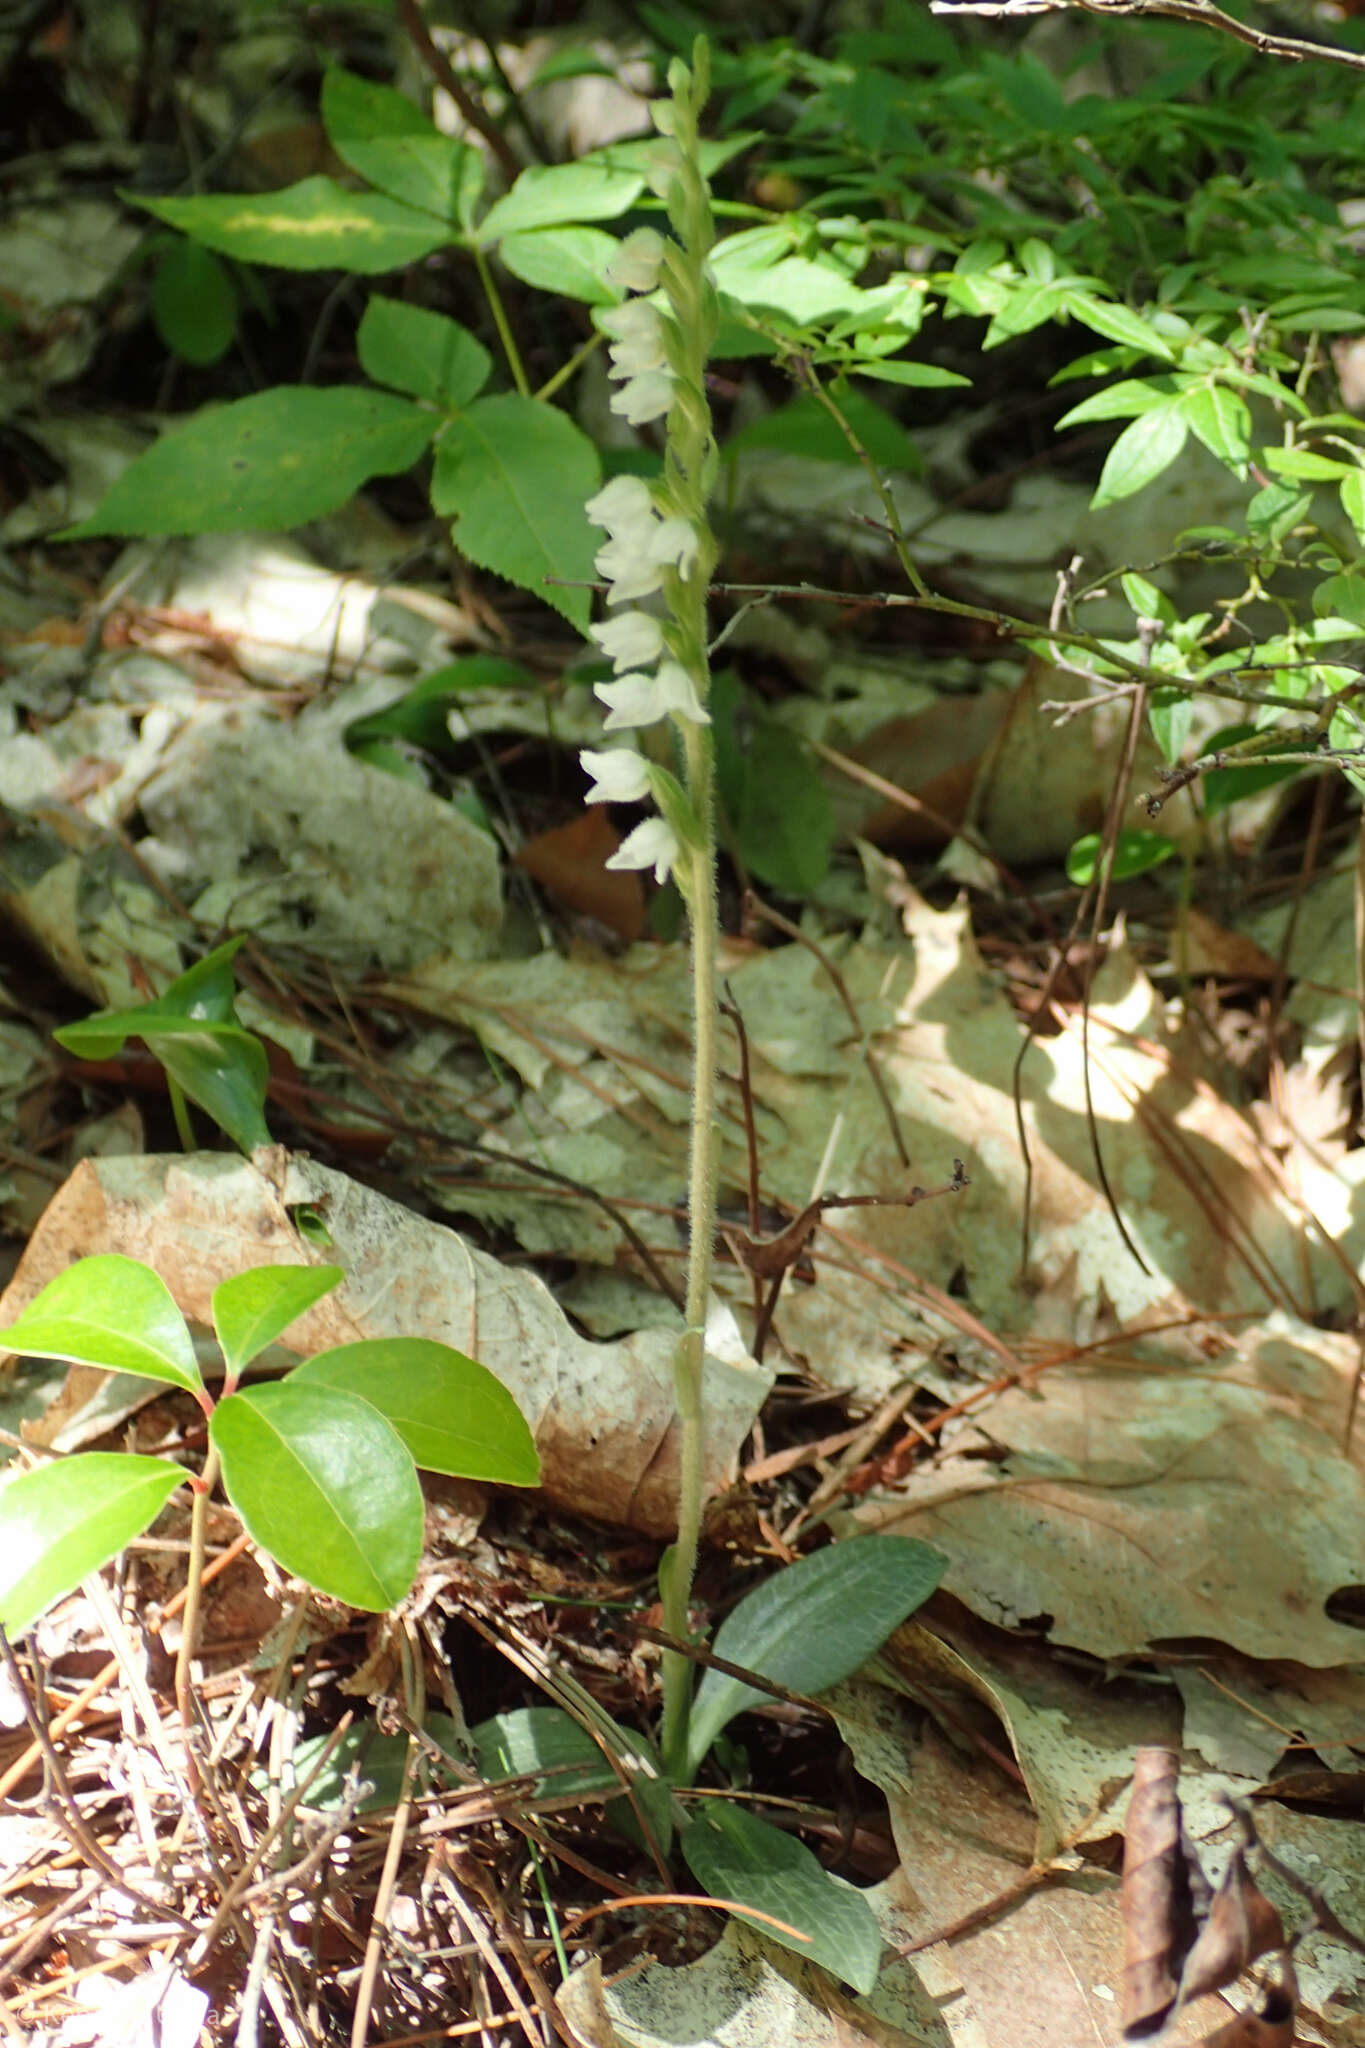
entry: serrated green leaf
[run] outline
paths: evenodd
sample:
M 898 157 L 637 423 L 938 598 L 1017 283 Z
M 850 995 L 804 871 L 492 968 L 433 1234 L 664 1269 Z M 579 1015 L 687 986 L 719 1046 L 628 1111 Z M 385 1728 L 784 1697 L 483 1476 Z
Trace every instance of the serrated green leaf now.
M 178 237 L 159 263 L 152 283 L 151 312 L 159 335 L 171 352 L 199 368 L 217 363 L 233 343 L 237 321 L 237 295 L 227 271 L 210 250 L 187 238 Z
M 793 1934 L 757 1918 L 751 1922 L 766 1938 L 825 1968 L 864 1995 L 876 1988 L 883 1943 L 876 1917 L 862 1892 L 830 1875 L 802 1842 L 752 1815 L 746 1808 L 726 1802 L 707 1802 L 682 1832 L 679 1845 L 692 1874 L 712 1897 L 740 1908 L 747 1906 L 791 1927 Z M 749 1919 L 741 1909 L 735 1917 Z
M 584 631 L 592 609 L 590 589 L 564 586 L 592 582 L 597 540 L 582 508 L 600 480 L 599 458 L 593 444 L 562 411 L 528 397 L 508 395 L 479 399 L 441 431 L 436 444 L 431 495 L 437 513 L 455 518 L 454 541 L 469 560 L 532 592 Z
M 251 1268 L 224 1281 L 213 1291 L 212 1310 L 214 1325 L 227 1370 L 233 1378 L 313 1304 L 335 1288 L 346 1275 L 340 1266 L 269 1265 Z
M 90 1453 L 57 1460 L 15 1477 L 0 1492 L 0 1626 L 13 1638 L 27 1630 L 50 1606 L 119 1553 L 150 1526 L 186 1475 L 166 1460 L 121 1453 Z
M 404 471 L 424 452 L 438 424 L 437 417 L 391 394 L 358 387 L 277 387 L 199 414 L 171 430 L 125 469 L 92 515 L 62 536 L 189 534 L 247 530 L 280 531 L 340 508 L 373 476 Z
M 458 138 L 442 134 L 404 94 L 333 65 L 324 76 L 321 103 L 322 119 L 331 145 L 346 165 L 388 197 L 436 216 L 444 223 L 463 223 L 482 183 L 482 161 L 476 149 Z
M 100 1369 L 130 1373 L 201 1393 L 203 1382 L 186 1322 L 161 1277 L 144 1263 L 118 1254 L 98 1254 L 78 1260 L 48 1283 L 14 1322 L 0 1334 L 7 1348 L 22 1355 L 66 1359 Z
M 486 1368 L 443 1342 L 423 1338 L 389 1337 L 362 1340 L 319 1353 L 296 1368 L 289 1384 L 339 1388 L 375 1404 L 404 1443 L 415 1463 L 423 1469 L 510 1485 L 533 1486 L 539 1482 L 540 1466 L 530 1429 L 507 1388 Z
M 180 198 L 149 199 L 129 191 L 123 198 L 208 247 L 241 261 L 297 270 L 333 269 L 374 276 L 413 263 L 454 239 L 451 227 L 384 194 L 350 192 L 329 177 L 317 175 L 275 192 L 258 194 L 214 194 Z
M 854 1672 L 937 1587 L 948 1560 L 928 1545 L 911 1538 L 874 1535 L 836 1543 L 781 1570 L 740 1601 L 723 1622 L 712 1644 L 716 1654 L 793 1691 L 819 1693 Z M 694 1777 L 714 1739 L 735 1715 L 765 1698 L 754 1688 L 713 1668 L 705 1671 L 693 1708 L 689 1730 L 689 1772 Z
M 225 1488 L 253 1539 L 289 1571 L 321 1591 L 364 1611 L 384 1611 L 403 1598 L 412 1585 L 420 1555 L 423 1526 L 422 1496 L 412 1459 L 392 1428 L 370 1402 L 338 1389 L 300 1385 L 293 1376 L 279 1383 L 249 1387 L 218 1402 L 209 1421 L 210 1439 L 221 1456 Z
M 508 234 L 562 224 L 588 222 L 618 217 L 630 209 L 646 187 L 643 174 L 581 158 L 578 162 L 551 166 L 531 166 L 522 172 L 509 192 L 492 206 L 478 227 L 478 239 L 485 246 Z
M 468 331 L 445 315 L 376 294 L 369 301 L 357 332 L 357 349 L 362 368 L 373 381 L 427 400 L 447 411 L 457 410 L 471 402 L 489 378 L 493 364 L 486 348 Z
M 1187 437 L 1187 423 L 1175 402 L 1134 419 L 1111 448 L 1091 503 L 1094 510 L 1134 495 L 1165 471 L 1179 456 Z
M 604 231 L 586 226 L 567 225 L 505 234 L 500 243 L 499 256 L 509 271 L 527 284 L 595 307 L 618 304 L 622 294 L 605 280 L 605 268 L 619 250 L 619 242 Z
M 1239 475 L 1244 474 L 1250 453 L 1251 415 L 1243 399 L 1224 385 L 1205 385 L 1188 392 L 1179 401 L 1180 410 L 1192 430 L 1210 453 Z
M 1177 849 L 1172 841 L 1162 835 L 1139 829 L 1124 829 L 1117 834 L 1111 879 L 1116 882 L 1129 879 L 1148 871 L 1171 857 Z M 1099 834 L 1092 833 L 1075 840 L 1067 855 L 1066 870 L 1069 881 L 1081 886 L 1088 885 L 1101 869 L 1103 842 Z

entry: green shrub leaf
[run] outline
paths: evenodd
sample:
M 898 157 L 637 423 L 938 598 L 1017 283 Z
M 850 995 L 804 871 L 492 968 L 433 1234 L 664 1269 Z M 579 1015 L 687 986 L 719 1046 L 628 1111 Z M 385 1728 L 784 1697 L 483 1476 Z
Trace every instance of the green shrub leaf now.
M 1365 545 L 1365 469 L 1358 467 L 1340 481 L 1340 497 L 1343 509 L 1350 520 L 1360 541 Z
M 149 199 L 131 192 L 122 195 L 128 204 L 140 207 L 209 248 L 241 261 L 297 270 L 335 269 L 362 275 L 375 275 L 407 266 L 455 239 L 449 225 L 381 193 L 350 192 L 331 178 L 319 174 L 276 192 L 257 194 L 213 194 L 179 198 Z
M 1164 472 L 1178 458 L 1187 437 L 1187 423 L 1176 401 L 1141 415 L 1125 428 L 1109 452 L 1091 505 L 1095 510 L 1133 495 Z
M 423 1338 L 385 1337 L 358 1341 L 316 1354 L 294 1370 L 289 1384 L 340 1389 L 373 1403 L 401 1439 L 415 1463 L 423 1469 L 510 1485 L 535 1486 L 540 1478 L 539 1460 L 529 1427 L 507 1388 L 486 1368 L 443 1342 Z
M 1064 309 L 1090 328 L 1112 340 L 1168 360 L 1173 360 L 1173 353 L 1168 344 L 1146 319 L 1125 305 L 1099 299 L 1086 292 L 1068 290 L 1063 300 Z
M 597 488 L 601 470 L 594 445 L 563 412 L 528 397 L 506 395 L 479 399 L 441 431 L 436 446 L 431 495 L 437 513 L 455 517 L 454 541 L 468 559 L 542 598 L 582 631 L 592 611 L 590 590 L 546 582 L 551 577 L 585 585 L 593 579 L 597 540 L 584 514 L 584 502 Z
M 1155 380 L 1124 379 L 1097 392 L 1068 411 L 1057 423 L 1059 429 L 1092 421 L 1141 415 L 1167 405 L 1179 389 L 1172 378 Z
M 304 1312 L 338 1285 L 345 1276 L 341 1266 L 265 1265 L 244 1271 L 221 1283 L 213 1292 L 212 1311 L 215 1329 L 228 1371 L 234 1378 Z
M 1251 416 L 1245 400 L 1224 385 L 1199 386 L 1180 399 L 1180 411 L 1197 437 L 1213 455 L 1239 475 L 1244 475 L 1250 454 Z
M 225 1488 L 253 1539 L 286 1569 L 319 1590 L 365 1611 L 382 1611 L 399 1602 L 411 1587 L 420 1555 L 423 1526 L 422 1496 L 412 1460 L 393 1430 L 370 1402 L 336 1389 L 297 1384 L 294 1376 L 278 1383 L 247 1388 L 220 1401 L 210 1420 L 210 1438 L 221 1456 Z
M 234 340 L 237 321 L 237 295 L 228 272 L 210 250 L 189 239 L 178 237 L 160 261 L 152 284 L 151 309 L 156 329 L 168 348 L 184 360 L 200 368 L 219 362 Z
M 147 1264 L 119 1254 L 98 1254 L 76 1261 L 44 1287 L 15 1322 L 2 1333 L 6 1347 L 19 1354 L 68 1360 L 100 1369 L 130 1373 L 201 1393 L 203 1382 L 189 1330 L 165 1283 Z
M 1292 763 L 1275 763 L 1260 765 L 1253 759 L 1207 770 L 1201 783 L 1205 815 L 1214 815 L 1239 801 L 1301 774 L 1300 765 Z M 1221 728 L 1202 743 L 1202 754 L 1209 755 L 1234 747 L 1258 736 L 1258 727 L 1244 723 Z
M 152 1523 L 186 1475 L 164 1459 L 120 1453 L 88 1453 L 55 1461 L 13 1478 L 0 1494 L 0 1624 L 11 1638 L 22 1633 L 54 1603 L 116 1555 Z
M 358 357 L 367 376 L 379 383 L 432 402 L 449 412 L 468 405 L 487 381 L 492 365 L 488 352 L 472 334 L 445 315 L 376 294 L 370 299 L 357 334 Z
M 717 1654 L 791 1690 L 813 1695 L 855 1672 L 936 1588 L 948 1564 L 942 1554 L 914 1538 L 874 1536 L 840 1541 L 781 1570 L 745 1597 L 723 1621 L 712 1646 Z M 764 1700 L 764 1694 L 740 1680 L 708 1668 L 698 1690 L 689 1727 L 689 1772 L 693 1777 L 718 1734 L 736 1714 Z
M 1122 881 L 1144 873 L 1170 858 L 1176 851 L 1175 843 L 1160 834 L 1138 829 L 1123 829 L 1117 834 L 1111 880 Z M 1075 841 L 1067 855 L 1066 870 L 1069 879 L 1077 885 L 1088 885 L 1094 878 L 1102 863 L 1102 840 L 1099 834 L 1085 834 Z
M 485 245 L 511 233 L 569 223 L 580 223 L 618 217 L 632 207 L 644 189 L 645 177 L 637 172 L 583 159 L 576 162 L 554 166 L 532 166 L 522 172 L 508 194 L 493 205 L 479 226 L 478 239 Z
M 482 185 L 483 165 L 478 152 L 460 139 L 442 134 L 404 94 L 333 65 L 324 76 L 321 104 L 323 122 L 330 144 L 348 167 L 388 197 L 437 217 L 442 223 L 464 222 Z
M 371 476 L 405 471 L 424 452 L 438 423 L 436 417 L 391 394 L 358 387 L 278 387 L 200 413 L 171 430 L 125 469 L 92 515 L 63 536 L 185 534 L 246 530 L 279 531 L 340 508 Z
M 620 247 L 616 239 L 601 230 L 585 226 L 560 226 L 506 234 L 498 250 L 502 261 L 517 278 L 538 288 L 591 305 L 604 306 L 617 304 L 622 294 L 607 282 L 603 272 Z
M 750 1923 L 770 1940 L 823 1967 L 864 1995 L 876 1988 L 883 1940 L 872 1908 L 861 1892 L 829 1874 L 804 1844 L 735 1804 L 709 1802 L 681 1833 L 680 1845 L 689 1869 L 710 1895 L 739 1907 L 736 1917 L 748 1921 L 743 1905 L 774 1917 L 798 1931 L 792 1935 L 759 1919 Z

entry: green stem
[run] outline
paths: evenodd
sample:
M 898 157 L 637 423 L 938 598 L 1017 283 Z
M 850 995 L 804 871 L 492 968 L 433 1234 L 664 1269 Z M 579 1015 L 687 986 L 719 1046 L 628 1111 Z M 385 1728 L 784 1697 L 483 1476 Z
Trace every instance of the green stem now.
M 216 1449 L 210 1445 L 201 1477 L 193 1489 L 188 1574 L 179 1648 L 175 1672 L 175 1695 L 186 1742 L 186 1766 L 191 1785 L 197 1790 L 199 1781 L 198 1765 L 192 1734 L 195 1725 L 191 1697 L 191 1667 L 198 1641 L 202 1593 L 202 1578 L 205 1564 L 208 1508 L 219 1471 L 219 1458 Z
M 189 1115 L 186 1099 L 178 1082 L 167 1072 L 166 1076 L 169 1098 L 178 1137 L 185 1153 L 193 1153 L 197 1148 L 197 1143 Z
M 704 1500 L 704 1339 L 711 1284 L 717 1182 L 716 1087 L 718 1017 L 716 975 L 719 926 L 716 872 L 712 749 L 709 730 L 689 724 L 684 737 L 689 792 L 705 844 L 689 849 L 689 899 L 694 1017 L 694 1039 L 689 1184 L 689 1243 L 684 1331 L 674 1358 L 675 1394 L 681 1431 L 677 1538 L 661 1581 L 664 1628 L 681 1642 L 690 1639 L 690 1598 L 696 1565 Z M 665 1651 L 662 1664 L 663 1706 L 662 1749 L 666 1774 L 675 1782 L 685 1782 L 692 1683 L 692 1662 L 680 1651 Z
M 540 401 L 545 402 L 554 396 L 565 383 L 569 381 L 588 358 L 601 347 L 604 337 L 600 332 L 594 332 L 578 349 L 533 395 Z
M 482 251 L 476 247 L 472 251 L 481 282 L 499 335 L 510 372 L 518 394 L 524 397 L 531 396 L 529 381 L 499 293 L 490 268 Z

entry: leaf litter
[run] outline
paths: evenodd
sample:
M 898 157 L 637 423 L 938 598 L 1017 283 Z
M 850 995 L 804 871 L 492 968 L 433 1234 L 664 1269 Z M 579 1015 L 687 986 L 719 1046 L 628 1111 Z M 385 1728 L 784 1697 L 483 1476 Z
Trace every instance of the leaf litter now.
M 1001 903 L 998 864 L 1061 852 L 1107 790 L 1114 736 L 1039 727 L 1038 699 L 1068 694 L 1040 665 L 985 715 L 920 796 L 955 828 L 973 903 L 868 851 L 853 926 L 830 915 L 816 948 L 735 932 L 724 966 L 749 1041 L 750 1103 L 733 1071 L 723 1092 L 722 1247 L 744 1227 L 749 1108 L 772 1235 L 817 1194 L 884 1195 L 888 1207 L 830 1208 L 779 1298 L 766 1363 L 748 1357 L 750 1275 L 732 1256 L 711 1330 L 716 1561 L 707 1597 L 725 1603 L 727 1564 L 783 1555 L 820 1522 L 929 1536 L 949 1560 L 942 1593 L 825 1704 L 861 1778 L 885 1798 L 898 1865 L 869 1891 L 888 1947 L 877 1991 L 862 1999 L 739 1924 L 658 1914 L 572 1951 L 564 1984 L 524 1877 L 543 1848 L 569 1911 L 630 1888 L 580 1792 L 556 1804 L 553 1775 L 479 1782 L 463 1712 L 466 1687 L 539 1702 L 552 1678 L 629 1725 L 650 1699 L 650 1651 L 612 1606 L 643 1614 L 675 1458 L 669 1362 L 685 1221 L 686 966 L 674 945 L 536 947 L 485 831 L 417 784 L 380 781 L 346 751 L 342 727 L 484 632 L 473 611 L 392 579 L 402 535 L 375 516 L 341 550 L 374 574 L 341 576 L 293 541 L 237 535 L 126 556 L 87 663 L 56 598 L 7 610 L 5 708 L 43 715 L 0 740 L 0 910 L 29 953 L 3 967 L 4 1216 L 29 1245 L 2 1305 L 10 1313 L 74 1255 L 116 1249 L 149 1259 L 199 1323 L 214 1282 L 250 1263 L 300 1257 L 299 1207 L 319 1210 L 352 1278 L 294 1333 L 309 1346 L 392 1332 L 448 1337 L 503 1376 L 535 1423 L 547 1501 L 533 1513 L 456 1485 L 431 1488 L 425 1567 L 407 1613 L 371 1628 L 286 1584 L 216 1521 L 203 1696 L 228 1791 L 215 1840 L 186 1801 L 158 1687 L 178 1623 L 175 1548 L 136 1550 L 113 1602 L 88 1587 L 39 1627 L 49 1726 L 34 1733 L 7 1697 L 0 1753 L 4 2012 L 39 2040 L 196 2040 L 239 1990 L 204 1930 L 245 1943 L 292 1916 L 345 1996 L 373 1925 L 387 1932 L 391 2033 L 479 2010 L 538 2040 L 550 2018 L 583 2041 L 1036 2043 L 1120 2038 L 1116 1846 L 1140 1749 L 1180 1748 L 1183 1822 L 1216 1882 L 1240 1839 L 1226 1799 L 1254 1797 L 1257 1835 L 1351 1930 L 1365 1926 L 1359 1799 L 1365 1731 L 1365 1504 L 1355 1412 L 1361 1216 L 1341 1056 L 1357 1033 L 1353 877 L 1327 876 L 1292 907 L 1206 922 L 1190 971 L 1285 976 L 1297 1047 L 1272 1094 L 1241 1102 L 1153 981 L 1151 934 L 1109 932 L 1083 1028 L 1071 999 L 1023 1027 L 1038 980 Z M 279 1047 L 271 1115 L 326 1154 L 159 1156 L 163 1114 L 128 1065 L 98 1082 L 121 1106 L 66 1129 L 74 1081 L 23 1017 L 57 1011 L 54 984 L 101 1005 L 143 1000 L 220 924 L 251 930 L 242 1014 Z M 422 1755 L 417 1826 L 384 1920 L 371 1919 L 394 1818 L 362 1811 L 363 1764 L 311 1818 L 289 1760 L 320 1722 L 325 1744 L 349 1710 L 403 1736 L 400 1669 L 418 1658 L 443 1689 L 440 1756 Z M 163 1392 L 44 1368 L 5 1385 L 4 1426 L 30 1447 L 185 1443 L 186 1415 Z M 1038 522 L 1073 546 L 1087 493 L 1043 477 L 1012 520 L 940 520 L 936 546 L 967 553 L 1014 603 L 1040 594 Z M 71 279 L 35 270 L 81 312 L 31 365 L 29 400 L 91 359 L 95 300 L 127 253 L 101 201 L 69 209 Z M 68 486 L 10 515 L 11 544 L 89 510 L 128 451 L 125 428 L 42 424 Z M 1361 1954 L 1320 1920 L 1295 1950 L 1303 2039 L 1360 2040 Z M 865 541 L 847 485 L 755 450 L 743 459 L 746 516 L 809 512 L 815 485 Z M 883 717 L 872 677 L 848 759 L 895 788 L 926 737 Z M 551 732 L 534 691 L 465 702 L 454 735 Z M 833 769 L 844 826 L 899 847 L 905 806 Z M 261 1994 L 283 2039 L 309 2007 L 298 1942 Z M 65 1852 L 76 1826 L 115 1843 L 124 1892 Z M 43 1736 L 68 1756 L 69 1797 L 39 1809 Z M 296 708 L 333 661 L 353 679 L 345 707 Z M 969 1183 L 951 1199 L 899 1209 L 909 1179 L 946 1184 L 959 1157 Z M 1160 516 L 1183 526 L 1204 480 L 1174 477 Z M 1302 1925 L 1305 1898 L 1266 1868 L 1265 1896 Z M 588 693 L 570 684 L 552 732 L 576 738 Z M 266 1757 L 264 1810 L 244 1790 L 246 1758 Z M 17 263 L 35 226 L 21 209 L 8 228 Z

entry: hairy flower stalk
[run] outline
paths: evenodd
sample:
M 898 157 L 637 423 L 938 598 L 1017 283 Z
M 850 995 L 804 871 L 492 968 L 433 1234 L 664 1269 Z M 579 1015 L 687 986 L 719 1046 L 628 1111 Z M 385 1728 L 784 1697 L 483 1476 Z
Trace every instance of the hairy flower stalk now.
M 664 477 L 652 486 L 633 476 L 617 476 L 587 504 L 588 515 L 609 536 L 595 559 L 614 615 L 591 630 L 617 674 L 596 691 L 608 708 L 607 732 L 668 722 L 681 758 L 681 779 L 642 753 L 624 747 L 585 753 L 593 801 L 638 799 L 650 792 L 661 813 L 634 829 L 607 865 L 673 875 L 688 909 L 693 967 L 694 1050 L 689 1187 L 689 1249 L 684 1329 L 675 1358 L 675 1390 L 682 1435 L 677 1537 L 659 1572 L 665 1629 L 685 1641 L 703 1505 L 703 1394 L 704 1336 L 710 1295 L 716 1183 L 717 915 L 712 734 L 706 706 L 710 687 L 706 596 L 718 553 L 706 511 L 718 460 L 705 386 L 705 366 L 717 327 L 716 295 L 706 261 L 714 239 L 708 189 L 700 166 L 698 120 L 709 89 L 707 45 L 699 38 L 690 69 L 677 59 L 668 68 L 669 98 L 652 107 L 655 126 L 674 146 L 655 186 L 665 201 L 672 239 L 643 228 L 627 238 L 609 273 L 618 286 L 641 295 L 598 316 L 609 339 L 614 410 L 633 423 L 666 420 Z M 676 1782 L 685 1774 L 692 1665 L 680 1652 L 664 1652 L 662 1745 L 665 1769 Z M 660 611 L 632 608 L 644 600 Z

